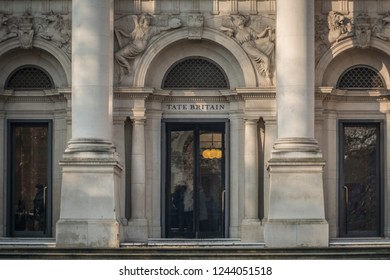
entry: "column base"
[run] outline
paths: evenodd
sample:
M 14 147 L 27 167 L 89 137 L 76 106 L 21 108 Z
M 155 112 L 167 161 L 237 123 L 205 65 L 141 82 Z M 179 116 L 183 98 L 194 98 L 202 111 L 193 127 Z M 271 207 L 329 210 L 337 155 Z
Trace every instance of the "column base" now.
M 266 247 L 272 248 L 289 247 L 328 247 L 329 243 L 328 223 L 324 220 L 307 220 L 309 219 L 295 220 L 282 219 L 278 220 L 269 220 L 265 225 L 264 239 Z
M 302 138 L 285 138 L 276 141 L 272 153 L 270 161 L 268 163 L 268 168 L 270 175 L 270 188 L 268 220 L 265 225 L 265 243 L 267 247 L 321 247 L 328 246 L 329 238 L 329 230 L 328 225 L 325 219 L 325 212 L 323 188 L 323 167 L 325 163 L 317 143 L 314 139 Z
M 122 225 L 122 240 L 125 242 L 147 242 L 149 237 L 148 230 L 148 223 L 147 219 L 132 219 L 128 221 L 126 225 Z
M 119 223 L 114 219 L 91 219 L 81 220 L 71 219 L 73 220 L 60 219 L 57 223 L 56 247 L 75 248 L 89 247 L 100 248 L 118 248 L 120 244 L 119 241 Z
M 241 242 L 246 243 L 254 243 L 263 242 L 264 240 L 264 229 L 259 219 L 245 219 L 242 221 L 241 228 Z
M 275 141 L 271 156 L 271 161 L 274 159 L 285 159 L 289 158 L 296 159 L 308 158 L 315 159 L 319 159 L 323 161 L 321 152 L 319 148 L 318 143 L 315 139 L 307 138 L 292 137 L 290 138 L 282 138 Z
M 102 139 L 88 138 L 80 138 L 76 139 L 72 139 L 68 142 L 68 146 L 63 155 L 64 161 L 68 160 L 79 159 L 96 159 L 94 160 L 100 159 L 105 160 L 112 159 L 118 162 L 118 155 L 114 146 L 111 141 L 106 140 Z
M 118 162 L 115 150 L 109 142 L 99 140 L 87 139 L 81 141 L 71 142 L 64 154 L 63 159 L 60 163 L 62 167 L 62 182 L 61 197 L 60 218 L 57 224 L 57 246 L 62 247 L 119 247 L 119 225 L 118 218 L 120 215 L 118 191 L 119 191 L 120 173 L 122 169 Z M 99 150 L 95 146 L 100 146 Z

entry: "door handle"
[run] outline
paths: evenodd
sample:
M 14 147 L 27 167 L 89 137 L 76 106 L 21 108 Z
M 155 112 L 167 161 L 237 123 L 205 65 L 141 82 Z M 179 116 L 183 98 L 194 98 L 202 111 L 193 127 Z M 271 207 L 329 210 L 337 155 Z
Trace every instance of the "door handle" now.
M 221 198 L 222 204 L 222 208 L 221 206 L 223 212 L 225 209 L 225 196 L 226 190 L 223 190 L 221 196 L 223 197 Z
M 349 192 L 349 188 L 347 186 L 343 186 L 345 194 L 345 199 L 346 205 L 348 205 L 349 197 L 348 196 Z
M 43 199 L 44 207 L 44 211 L 46 211 L 46 202 L 47 196 L 46 198 L 47 194 L 47 190 L 48 188 L 46 185 L 44 188 L 43 195 L 44 195 Z

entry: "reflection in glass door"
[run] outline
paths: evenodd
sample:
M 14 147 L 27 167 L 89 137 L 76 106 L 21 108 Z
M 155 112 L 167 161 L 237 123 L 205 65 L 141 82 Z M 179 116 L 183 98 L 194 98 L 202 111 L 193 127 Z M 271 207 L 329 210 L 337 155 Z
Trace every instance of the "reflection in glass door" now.
M 225 123 L 203 123 L 199 124 L 179 123 L 166 123 L 167 155 L 166 194 L 166 236 L 178 238 L 211 238 L 224 237 L 225 227 L 224 219 L 225 213 Z
M 23 122 L 15 121 L 8 124 L 9 137 L 8 138 L 8 162 L 9 170 L 8 174 L 9 196 L 9 213 L 8 217 L 10 226 L 9 231 L 9 236 L 36 237 L 44 237 L 50 235 L 50 209 L 51 159 L 51 134 L 49 122 Z
M 340 159 L 340 183 L 339 187 L 340 195 L 340 236 L 347 237 L 373 237 L 381 235 L 381 196 L 382 186 L 381 173 L 381 162 L 380 123 L 347 123 L 343 122 L 340 127 L 342 139 L 340 144 L 341 148 Z

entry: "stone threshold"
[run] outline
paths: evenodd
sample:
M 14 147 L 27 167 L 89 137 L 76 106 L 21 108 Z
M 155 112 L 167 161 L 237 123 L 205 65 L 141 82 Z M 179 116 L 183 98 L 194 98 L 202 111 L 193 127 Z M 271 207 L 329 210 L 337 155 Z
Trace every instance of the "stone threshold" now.
M 142 243 L 132 242 L 125 242 L 121 243 L 121 247 L 144 247 L 142 246 L 167 248 L 172 247 L 178 248 L 179 247 L 221 247 L 238 247 L 265 248 L 264 243 L 242 243 L 240 239 L 180 239 L 162 238 L 160 239 L 150 239 L 146 242 Z
M 329 242 L 329 247 L 378 247 L 385 247 L 389 247 L 390 245 L 390 239 L 388 238 L 366 238 L 363 237 L 359 238 L 338 238 L 330 239 Z
M 259 249 L 266 248 L 264 242 L 254 243 L 242 243 L 240 239 L 176 239 L 156 238 L 154 239 L 150 239 L 146 242 L 123 242 L 120 244 L 120 248 L 138 248 L 142 247 L 157 248 L 165 248 L 196 247 L 210 247 L 219 248 L 224 247 L 235 248 L 233 247 L 242 248 L 246 248 Z M 329 248 L 338 248 L 342 247 L 346 248 L 361 247 L 390 247 L 390 238 L 334 238 L 329 240 Z M 27 248 L 25 247 L 46 248 L 56 248 L 56 242 L 55 238 L 46 238 L 4 237 L 0 239 L 0 248 L 12 247 Z
M 54 238 L 35 238 L 15 237 L 2 237 L 4 238 L 0 238 L 0 248 L 3 247 L 29 247 L 46 248 L 44 247 L 51 248 L 55 248 L 56 246 L 56 239 Z

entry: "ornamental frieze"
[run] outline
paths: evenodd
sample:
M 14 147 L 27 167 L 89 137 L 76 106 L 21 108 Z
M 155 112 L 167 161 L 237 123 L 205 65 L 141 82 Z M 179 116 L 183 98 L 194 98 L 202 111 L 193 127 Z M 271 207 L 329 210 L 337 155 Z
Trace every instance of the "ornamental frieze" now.
M 60 49 L 70 58 L 71 56 L 71 19 L 70 15 L 64 15 L 52 12 L 45 14 L 39 14 L 33 15 L 27 12 L 20 16 L 10 14 L 8 15 L 0 14 L 0 43 L 16 37 L 19 39 L 20 47 L 24 49 L 32 49 L 34 39 L 41 38 L 53 44 Z

